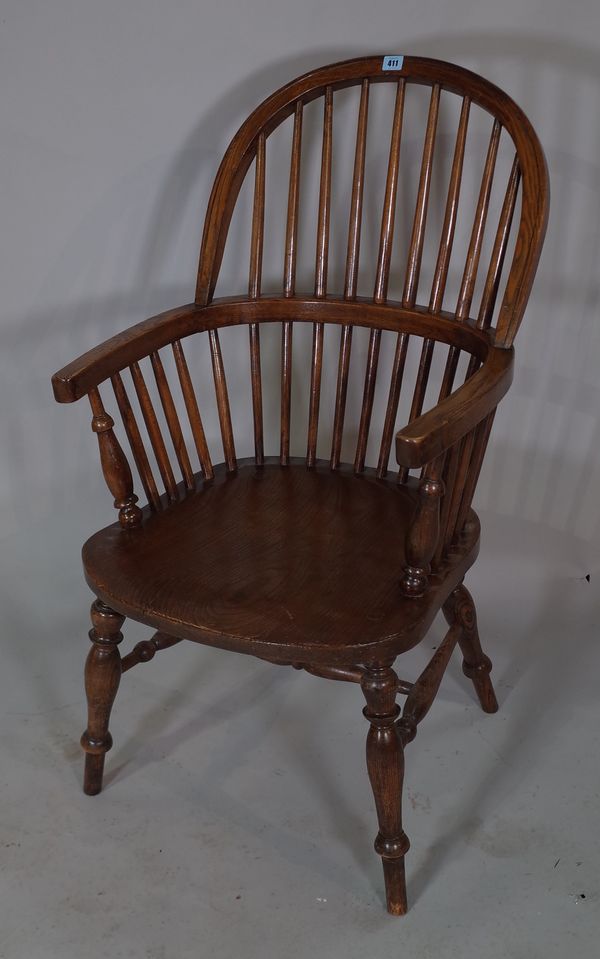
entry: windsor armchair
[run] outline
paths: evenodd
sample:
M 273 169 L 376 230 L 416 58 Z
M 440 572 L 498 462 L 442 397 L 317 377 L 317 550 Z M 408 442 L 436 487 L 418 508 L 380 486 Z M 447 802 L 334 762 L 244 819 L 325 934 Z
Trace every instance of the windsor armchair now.
M 93 593 L 91 647 L 84 672 L 89 722 L 82 738 L 85 759 L 84 792 L 100 792 L 106 751 L 112 747 L 109 718 L 122 673 L 182 640 L 204 643 L 360 685 L 366 701 L 367 765 L 380 827 L 374 846 L 383 861 L 388 911 L 406 912 L 404 858 L 409 846 L 400 815 L 405 750 L 430 707 L 456 644 L 484 711 L 497 710 L 488 659 L 480 645 L 473 601 L 462 580 L 478 554 L 480 526 L 471 504 L 497 405 L 512 381 L 513 343 L 530 291 L 545 232 L 549 193 L 544 155 L 529 121 L 510 98 L 486 80 L 457 66 L 428 59 L 372 57 L 324 66 L 288 84 L 263 102 L 243 124 L 224 155 L 208 204 L 194 302 L 147 320 L 90 351 L 52 377 L 57 402 L 89 398 L 104 474 L 119 520 L 91 537 L 83 548 L 84 573 Z M 288 120 L 291 142 L 281 284 L 278 293 L 265 293 L 267 222 L 267 142 Z M 313 289 L 298 291 L 304 115 L 312 102 L 321 103 L 315 255 Z M 369 193 L 368 129 L 370 100 L 382 86 L 391 91 L 385 167 L 378 207 L 381 215 L 371 280 L 362 265 L 368 257 L 364 226 Z M 341 267 L 334 283 L 330 235 L 337 226 L 333 210 L 336 97 L 354 89 L 353 171 L 349 179 Z M 246 328 L 253 455 L 238 458 L 220 329 Z M 405 104 L 412 88 L 431 92 L 418 139 L 414 200 L 403 253 L 393 251 L 399 191 L 405 189 L 401 164 Z M 253 189 L 249 230 L 249 282 L 244 296 L 214 297 L 235 206 L 246 181 Z M 278 455 L 268 455 L 261 334 L 281 327 L 281 349 L 278 367 Z M 400 679 L 392 666 L 397 656 L 420 642 L 440 609 L 450 625 L 444 640 L 414 684 Z M 218 423 L 211 433 L 201 412 L 188 345 L 196 337 L 209 350 Z M 292 371 L 308 399 L 306 456 L 293 456 Z M 340 332 L 330 421 L 323 416 L 326 330 Z M 126 616 L 157 630 L 122 658 L 118 649 Z M 304 324 L 313 329 L 308 373 L 299 379 L 291 335 Z M 131 466 L 99 388 L 111 389 L 131 453 Z M 501 142 L 511 153 L 496 207 L 493 200 Z M 443 109 L 450 102 L 457 104 L 452 135 L 438 136 Z M 361 334 L 360 389 L 352 388 L 351 351 Z M 442 197 L 431 257 L 426 253 L 435 193 Z M 487 123 L 485 138 L 468 139 L 475 111 Z M 347 428 L 350 397 L 363 397 L 354 431 Z M 374 435 L 376 390 L 382 395 L 382 425 Z M 213 466 L 215 435 L 220 434 L 224 462 Z M 471 159 L 480 164 L 475 185 L 464 172 Z M 443 357 L 438 384 L 433 384 L 434 350 Z M 435 170 L 439 151 L 449 159 L 446 174 Z M 470 210 L 467 229 L 457 227 L 464 206 Z M 416 342 L 418 361 L 411 366 L 406 357 Z M 148 505 L 138 506 L 137 476 Z M 463 254 L 456 252 L 461 228 L 465 238 Z M 410 400 L 403 424 L 401 397 Z M 399 470 L 389 467 L 393 445 Z M 402 711 L 395 701 L 398 694 L 407 696 Z M 382 381 L 383 358 L 391 359 Z

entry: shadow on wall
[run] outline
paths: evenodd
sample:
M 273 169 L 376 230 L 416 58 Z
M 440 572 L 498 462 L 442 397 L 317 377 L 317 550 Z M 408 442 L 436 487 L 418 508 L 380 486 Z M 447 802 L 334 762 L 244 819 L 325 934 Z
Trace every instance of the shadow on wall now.
M 548 157 L 553 193 L 549 232 L 530 307 L 517 343 L 517 380 L 499 412 L 477 499 L 484 508 L 561 528 L 567 526 L 584 540 L 591 541 L 600 529 L 600 508 L 592 492 L 600 480 L 600 386 L 594 356 L 600 355 L 600 337 L 595 319 L 598 296 L 598 266 L 600 210 L 599 173 L 600 122 L 595 119 L 600 76 L 598 51 L 566 42 L 507 33 L 494 35 L 438 36 L 410 43 L 410 52 L 457 61 L 496 81 L 524 107 L 540 134 Z M 66 423 L 64 411 L 49 407 L 48 374 L 81 351 L 146 315 L 193 298 L 193 280 L 162 283 L 157 279 L 182 243 L 181 221 L 190 215 L 190 202 L 199 195 L 204 206 L 219 157 L 239 123 L 264 96 L 294 76 L 320 64 L 371 51 L 327 48 L 268 64 L 219 97 L 171 162 L 149 219 L 130 290 L 113 296 L 94 298 L 20 317 L 6 339 L 10 361 L 4 387 L 27 392 L 9 435 L 10 483 L 14 497 L 25 495 L 42 510 L 57 502 L 40 491 L 39 452 L 46 443 L 44 490 L 64 486 L 65 464 L 84 482 L 96 467 L 96 451 L 88 428 L 88 409 Z M 201 210 L 194 211 L 184 243 L 198 247 Z M 99 225 L 87 222 L 72 243 L 79 248 L 73 262 L 80 262 L 87 229 L 97 232 Z M 39 378 L 29 383 L 21 371 L 31 368 L 33 341 L 36 345 Z M 134 250 L 139 248 L 140 223 L 128 225 Z

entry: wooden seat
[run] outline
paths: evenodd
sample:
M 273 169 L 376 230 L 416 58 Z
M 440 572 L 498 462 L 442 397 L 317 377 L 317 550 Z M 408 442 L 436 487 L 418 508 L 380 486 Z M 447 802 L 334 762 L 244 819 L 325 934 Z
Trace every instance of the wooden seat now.
M 372 473 L 332 472 L 326 463 L 309 472 L 303 462 L 283 468 L 277 463 L 257 467 L 253 462 L 240 465 L 235 476 L 220 470 L 212 481 L 168 511 L 149 517 L 138 536 L 123 537 L 118 523 L 97 533 L 84 545 L 83 560 L 88 584 L 105 603 L 136 619 L 141 619 L 160 630 L 195 640 L 253 654 L 275 661 L 343 663 L 354 664 L 368 659 L 371 650 L 389 648 L 393 654 L 416 644 L 426 627 L 428 610 L 440 608 L 428 596 L 423 603 L 397 596 L 405 562 L 403 541 L 416 507 L 417 488 L 377 479 Z M 452 559 L 462 569 L 477 540 L 472 532 Z
M 314 70 L 275 92 L 247 118 L 224 155 L 207 207 L 194 302 L 153 317 L 96 347 L 53 376 L 53 389 L 59 403 L 89 397 L 103 472 L 120 520 L 90 538 L 82 551 L 86 578 L 95 596 L 85 677 L 89 720 L 81 741 L 86 754 L 84 792 L 100 792 L 106 753 L 112 747 L 109 717 L 123 672 L 184 640 L 217 646 L 361 685 L 368 723 L 367 764 L 380 826 L 374 845 L 383 862 L 388 911 L 399 916 L 407 909 L 404 860 L 409 844 L 401 819 L 404 752 L 431 706 L 456 645 L 485 712 L 497 710 L 489 660 L 480 646 L 474 603 L 462 581 L 479 550 L 479 524 L 472 503 L 497 405 L 511 385 L 515 338 L 528 300 L 545 233 L 548 209 L 547 170 L 539 142 L 523 111 L 500 89 L 465 69 L 439 61 L 401 56 L 360 58 Z M 243 293 L 215 297 L 234 212 L 243 207 L 244 190 L 252 191 L 248 225 L 249 268 Z M 290 156 L 283 253 L 274 268 L 264 254 L 277 230 L 269 163 L 283 154 L 270 144 L 288 133 Z M 400 680 L 393 666 L 398 655 L 420 643 L 439 610 L 448 620 L 449 631 L 416 681 Z M 382 174 L 368 148 L 370 103 L 389 92 L 386 134 L 387 165 Z M 345 185 L 342 142 L 336 138 L 339 97 L 341 122 L 353 116 L 354 163 Z M 122 657 L 119 648 L 126 616 L 156 630 Z M 307 239 L 303 205 L 316 213 L 310 284 L 298 250 Z M 309 151 L 315 128 L 304 116 L 319 111 L 318 174 L 311 190 Z M 239 402 L 240 378 L 247 382 L 245 409 L 233 416 L 226 367 L 235 365 L 234 402 Z M 418 113 L 418 90 L 428 99 L 408 150 L 402 148 L 404 126 Z M 265 337 L 280 330 L 279 356 L 265 348 Z M 408 229 L 396 229 L 400 205 L 404 216 L 414 201 Z M 362 222 L 381 222 L 375 247 Z M 233 233 L 238 256 L 243 232 L 243 209 Z M 307 327 L 313 335 L 308 354 L 297 345 Z M 414 142 L 422 142 L 417 178 L 413 174 Z M 211 378 L 216 415 L 211 420 L 207 392 Z M 202 374 L 197 366 L 202 352 L 209 358 Z M 247 409 L 247 436 L 239 433 Z M 348 211 L 339 223 L 344 194 Z

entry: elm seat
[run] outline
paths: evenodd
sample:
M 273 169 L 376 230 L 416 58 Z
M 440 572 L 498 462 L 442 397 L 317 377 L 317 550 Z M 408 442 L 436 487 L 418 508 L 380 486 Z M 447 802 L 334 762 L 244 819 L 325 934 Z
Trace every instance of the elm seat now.
M 548 209 L 548 174 L 538 137 L 519 107 L 499 88 L 459 66 L 415 56 L 357 58 L 316 69 L 272 93 L 245 121 L 225 152 L 207 205 L 194 301 L 151 318 L 89 351 L 52 377 L 56 400 L 67 403 L 88 396 L 105 477 L 120 521 L 90 537 L 83 552 L 86 579 L 96 596 L 85 676 L 89 720 L 81 741 L 86 754 L 83 790 L 90 796 L 101 791 L 105 757 L 112 744 L 108 719 L 124 671 L 185 640 L 217 646 L 359 685 L 366 702 L 367 766 L 380 825 L 374 849 L 382 857 L 388 910 L 398 916 L 407 910 L 404 860 L 409 844 L 402 822 L 403 755 L 432 704 L 456 646 L 484 711 L 497 710 L 488 657 L 481 650 L 474 603 L 462 580 L 479 552 L 479 521 L 471 506 L 496 410 L 512 380 L 513 344 L 528 300 L 544 238 Z M 450 628 L 415 682 L 398 678 L 394 659 L 421 641 L 440 611 Z M 246 242 L 249 253 L 248 284 L 227 296 L 214 296 L 226 248 L 237 259 Z M 128 616 L 157 631 L 121 657 L 122 625 Z M 255 451 L 251 461 L 238 459 L 239 441 Z M 277 235 L 285 239 L 279 258 L 272 259 Z M 236 368 L 231 402 L 226 371 Z M 236 657 L 227 656 L 222 668 L 235 669 Z M 289 155 L 282 177 L 274 167 Z M 337 131 L 350 121 L 350 139 Z
M 244 652 L 249 644 L 254 653 L 278 661 L 362 662 L 383 645 L 396 653 L 416 644 L 420 638 L 417 626 L 428 606 L 399 596 L 399 583 L 405 563 L 404 538 L 415 511 L 417 488 L 346 471 L 332 472 L 326 463 L 309 472 L 303 462 L 282 468 L 277 462 L 259 468 L 253 462 L 240 465 L 237 475 L 218 470 L 213 481 L 166 511 L 151 516 L 137 532 L 124 536 L 118 523 L 92 535 L 83 548 L 84 573 L 91 588 L 105 603 L 127 616 L 187 638 Z M 474 548 L 474 534 L 454 556 L 455 563 Z

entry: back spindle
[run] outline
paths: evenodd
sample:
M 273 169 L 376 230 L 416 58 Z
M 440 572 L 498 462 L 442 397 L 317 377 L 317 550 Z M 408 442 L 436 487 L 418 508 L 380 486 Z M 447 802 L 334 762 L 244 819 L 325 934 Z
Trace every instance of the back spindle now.
M 357 290 L 364 187 L 369 95 L 369 80 L 364 80 L 362 84 L 357 128 L 350 215 L 349 223 L 344 294 L 344 299 L 355 299 Z
M 430 189 L 440 98 L 440 86 L 436 83 L 432 89 L 422 157 L 419 183 L 408 258 L 402 304 L 405 308 L 413 308 L 416 301 L 421 266 Z M 421 358 L 410 415 L 412 420 L 421 413 L 430 370 L 434 341 L 427 338 L 423 344 Z M 398 346 L 405 349 L 404 344 L 399 342 Z
M 447 490 L 448 507 L 446 513 L 446 524 L 441 536 L 445 551 L 453 541 L 457 519 L 463 494 L 465 482 L 468 477 L 475 438 L 475 431 L 471 430 L 460 442 L 456 444 L 458 454 L 456 471 L 452 487 Z
M 419 183 L 411 237 L 410 241 L 402 303 L 404 307 L 411 308 L 415 305 L 419 281 L 425 233 L 426 222 L 430 191 L 434 152 L 440 101 L 440 86 L 436 83 L 432 89 L 422 157 Z
M 481 329 L 488 329 L 491 323 L 510 234 L 520 182 L 520 169 L 517 155 L 515 155 L 506 191 L 495 238 L 477 320 L 477 326 Z
M 286 467 L 289 463 L 290 447 L 291 394 L 292 376 L 292 321 L 287 321 L 282 324 L 281 373 L 281 418 L 280 441 L 280 464 Z
M 260 297 L 261 289 L 262 265 L 264 241 L 265 195 L 266 163 L 266 138 L 264 132 L 260 132 L 257 141 L 255 168 L 255 182 L 252 223 L 251 246 L 249 274 L 249 299 L 256 299 Z
M 303 106 L 302 101 L 298 99 L 294 115 L 288 198 L 284 267 L 284 296 L 293 298 L 295 291 L 297 249 L 301 151 Z M 280 445 L 280 465 L 288 465 L 290 453 L 291 386 L 292 368 L 292 322 L 288 320 L 282 324 L 281 422 Z
M 140 433 L 135 416 L 131 407 L 120 373 L 116 373 L 110 378 L 125 430 L 134 459 L 148 502 L 153 510 L 160 510 L 160 498 Z
M 373 329 L 370 334 L 361 413 L 355 457 L 354 470 L 358 473 L 363 471 L 365 463 L 367 445 L 375 391 L 381 339 L 381 330 Z
M 458 321 L 463 321 L 469 316 L 477 274 L 483 241 L 485 226 L 489 208 L 490 197 L 501 131 L 501 123 L 495 118 L 488 147 L 477 205 L 468 249 L 466 262 L 456 308 L 455 316 Z
M 175 340 L 172 345 L 173 352 L 181 389 L 202 473 L 205 479 L 209 480 L 213 477 L 214 473 L 209 451 L 196 397 L 182 345 L 179 340 Z
M 409 337 L 407 333 L 400 333 L 397 337 L 389 391 L 377 469 L 377 475 L 380 479 L 387 474 L 390 454 L 398 408 L 401 388 L 408 347 Z
M 461 442 L 457 442 L 447 453 L 443 475 L 445 493 L 442 499 L 440 513 L 440 534 L 437 547 L 431 564 L 434 569 L 438 568 L 445 556 L 449 514 L 451 506 L 452 492 L 455 488 L 461 452 Z
M 442 231 L 430 297 L 429 308 L 429 313 L 438 313 L 442 308 L 454 238 L 460 194 L 467 132 L 470 109 L 470 101 L 469 97 L 463 97 L 461 111 L 456 139 L 448 190 Z
M 295 285 L 297 252 L 299 197 L 303 107 L 302 101 L 299 100 L 296 105 L 294 117 L 288 196 L 284 267 L 284 295 L 289 298 L 295 295 Z
M 380 233 L 380 238 L 374 294 L 374 303 L 385 303 L 387 296 L 393 240 L 402 130 L 405 96 L 405 81 L 401 79 L 397 86 L 387 172 L 385 192 Z M 361 472 L 364 468 L 376 383 L 381 337 L 381 329 L 372 329 L 369 341 L 363 396 L 354 466 L 355 472 Z
M 480 258 L 489 206 L 492 185 L 502 125 L 495 118 L 490 138 L 470 240 L 455 315 L 457 321 L 462 322 L 466 320 L 470 313 Z M 451 393 L 461 350 L 453 346 L 449 348 L 439 399 L 443 399 Z
M 333 94 L 331 87 L 327 87 L 324 100 L 324 121 L 321 166 L 317 236 L 317 243 L 315 277 L 315 298 L 325 298 L 327 290 L 327 283 L 331 190 L 332 138 Z M 315 466 L 321 384 L 324 323 L 315 323 L 313 327 L 313 342 L 312 355 L 307 452 L 307 466 L 311 467 Z
M 145 424 L 169 501 L 177 501 L 177 486 L 156 415 L 139 363 L 135 362 L 129 367 Z
M 520 169 L 517 155 L 515 156 L 506 190 L 489 264 L 477 319 L 477 327 L 481 329 L 488 329 L 491 325 L 511 229 L 520 183 Z M 473 375 L 479 367 L 479 362 L 474 355 L 469 362 L 466 379 Z
M 495 409 L 476 429 L 468 475 L 465 482 L 462 497 L 453 532 L 453 539 L 460 535 L 464 527 L 472 501 L 481 470 L 484 457 L 495 415 Z
M 340 462 L 343 431 L 347 395 L 353 327 L 349 324 L 343 326 L 341 330 L 335 405 L 331 455 L 330 462 L 331 469 L 338 469 Z
M 469 317 L 477 276 L 484 236 L 501 131 L 501 123 L 495 118 L 488 147 L 475 215 L 455 314 L 456 321 L 463 322 Z M 450 346 L 448 353 L 439 400 L 446 398 L 452 391 L 461 350 L 454 346 Z
M 194 489 L 194 477 L 179 419 L 161 359 L 158 352 L 153 352 L 150 357 L 152 366 L 168 428 L 185 485 L 188 490 Z
M 399 80 L 397 88 L 391 137 L 382 217 L 374 296 L 374 303 L 381 303 L 386 302 L 394 232 L 394 227 L 400 156 L 400 151 L 405 95 L 405 80 Z
M 463 97 L 447 194 L 444 218 L 429 302 L 429 313 L 438 313 L 442 308 L 454 239 L 461 187 L 466 141 L 470 111 L 470 98 Z M 410 246 L 418 249 L 418 236 L 424 232 L 424 215 L 426 211 L 426 199 L 430 190 L 431 164 L 439 106 L 439 92 L 436 100 L 432 91 L 427 129 L 424 146 L 419 189 L 413 227 L 413 239 Z M 409 417 L 409 422 L 421 413 L 433 356 L 434 340 L 426 339 L 423 343 Z M 398 482 L 405 483 L 408 476 L 408 469 L 401 467 L 398 474 Z M 417 294 L 414 283 L 408 284 L 409 274 L 405 290 L 405 302 L 408 294 Z M 409 255 L 409 268 L 417 256 L 413 253 L 412 261 Z
M 214 329 L 209 331 L 209 336 L 218 415 L 219 419 L 224 453 L 226 468 L 229 473 L 237 470 L 237 463 L 234 442 L 228 393 L 218 331 Z
M 254 299 L 260 298 L 264 233 L 266 161 L 266 139 L 263 131 L 258 136 L 255 171 L 255 184 L 252 227 L 249 285 L 249 298 Z M 249 329 L 252 396 L 254 431 L 255 461 L 257 465 L 263 465 L 264 459 L 262 392 L 259 327 L 258 323 L 250 323 Z
M 367 124 L 368 120 L 369 81 L 365 79 L 362 83 L 357 129 L 350 214 L 349 222 L 344 295 L 344 299 L 351 300 L 356 299 L 358 277 L 365 169 Z M 347 393 L 353 327 L 347 323 L 341 330 L 331 455 L 330 464 L 332 469 L 338 468 L 340 462 Z

